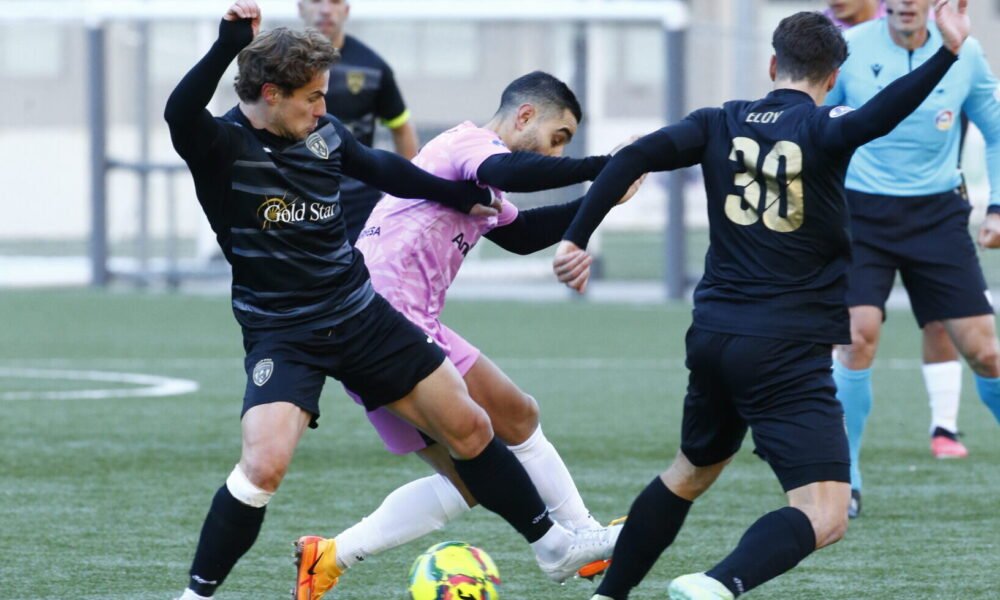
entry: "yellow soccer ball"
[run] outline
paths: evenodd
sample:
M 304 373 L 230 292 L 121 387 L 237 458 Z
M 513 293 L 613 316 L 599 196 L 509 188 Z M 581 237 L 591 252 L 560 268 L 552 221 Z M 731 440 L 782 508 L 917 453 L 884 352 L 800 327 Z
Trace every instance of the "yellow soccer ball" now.
M 436 544 L 417 557 L 410 570 L 408 591 L 410 600 L 498 600 L 499 596 L 497 590 L 500 585 L 499 572 L 494 562 L 485 551 L 464 542 L 450 541 Z

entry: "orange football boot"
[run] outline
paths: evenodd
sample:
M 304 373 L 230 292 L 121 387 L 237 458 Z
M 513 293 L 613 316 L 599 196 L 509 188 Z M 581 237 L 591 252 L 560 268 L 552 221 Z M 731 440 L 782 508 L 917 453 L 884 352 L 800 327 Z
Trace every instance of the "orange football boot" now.
M 336 545 L 334 539 L 327 539 L 317 536 L 303 536 L 294 544 L 297 570 L 297 579 L 296 586 L 292 593 L 293 600 L 320 600 L 324 594 L 335 586 L 343 572 L 337 565 L 336 558 Z

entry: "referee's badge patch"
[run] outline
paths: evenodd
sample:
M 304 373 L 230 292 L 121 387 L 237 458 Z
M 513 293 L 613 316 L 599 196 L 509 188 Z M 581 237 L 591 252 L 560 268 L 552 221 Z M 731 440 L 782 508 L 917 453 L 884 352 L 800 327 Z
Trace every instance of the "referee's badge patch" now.
M 951 110 L 943 109 L 936 114 L 935 121 L 935 126 L 940 131 L 946 131 L 951 129 L 954 119 L 954 114 Z
M 848 106 L 838 106 L 831 109 L 829 114 L 830 118 L 836 118 L 852 112 L 854 109 Z
M 305 142 L 308 149 L 315 155 L 321 159 L 325 160 L 329 158 L 329 149 L 324 139 L 317 131 L 308 136 Z
M 259 387 L 263 386 L 270 378 L 273 373 L 274 369 L 273 361 L 270 359 L 261 359 L 255 366 L 252 373 L 252 379 L 255 385 Z

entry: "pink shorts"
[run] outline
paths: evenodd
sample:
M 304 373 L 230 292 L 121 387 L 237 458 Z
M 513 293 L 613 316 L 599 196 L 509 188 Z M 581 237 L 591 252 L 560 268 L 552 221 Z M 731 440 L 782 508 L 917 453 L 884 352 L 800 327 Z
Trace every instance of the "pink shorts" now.
M 382 407 L 366 414 L 382 440 L 387 450 L 398 455 L 405 455 L 426 448 L 429 444 L 418 429 Z M 442 323 L 440 336 L 433 336 L 462 376 L 464 377 L 472 367 L 480 355 L 480 350 Z M 363 405 L 361 397 L 345 387 L 345 391 L 358 405 Z

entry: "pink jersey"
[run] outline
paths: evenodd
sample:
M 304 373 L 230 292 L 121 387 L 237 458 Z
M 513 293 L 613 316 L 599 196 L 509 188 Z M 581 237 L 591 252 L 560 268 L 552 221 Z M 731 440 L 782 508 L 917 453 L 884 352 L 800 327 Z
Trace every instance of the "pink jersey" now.
M 502 211 L 497 217 L 475 217 L 460 213 L 431 201 L 419 199 L 402 199 L 387 195 L 375 207 L 355 245 L 363 254 L 375 289 L 406 317 L 435 339 L 447 353 L 450 349 L 438 319 L 443 308 L 447 291 L 458 272 L 466 255 L 484 234 L 497 227 L 511 223 L 517 216 L 517 208 L 503 197 L 501 192 L 494 190 L 502 198 Z M 413 160 L 414 164 L 439 177 L 450 180 L 475 180 L 479 167 L 489 156 L 510 152 L 495 132 L 465 122 L 429 141 Z

